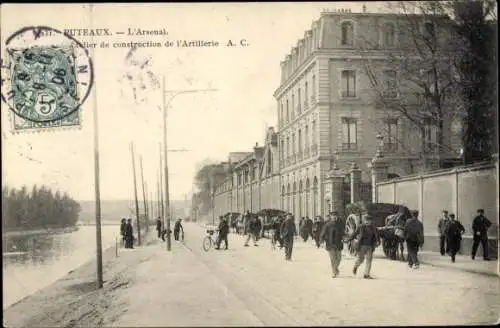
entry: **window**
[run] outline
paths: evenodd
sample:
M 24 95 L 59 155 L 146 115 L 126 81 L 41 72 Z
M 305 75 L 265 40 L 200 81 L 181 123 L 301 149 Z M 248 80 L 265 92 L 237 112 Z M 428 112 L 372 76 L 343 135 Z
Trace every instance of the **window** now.
M 313 145 L 317 144 L 316 143 L 316 122 L 314 119 L 312 122 L 311 133 L 312 131 L 312 138 L 311 140 Z
M 387 70 L 385 71 L 384 72 L 384 97 L 387 98 L 396 98 L 398 94 L 396 78 L 396 71 L 392 70 Z
M 389 47 L 393 47 L 395 44 L 395 27 L 393 23 L 385 23 L 383 27 L 383 42 L 384 46 Z
M 305 135 L 304 137 L 305 145 L 306 150 L 309 146 L 309 134 L 308 125 L 307 126 L 306 124 L 304 133 Z
M 292 146 L 291 153 L 294 154 L 295 154 L 296 150 L 295 135 L 296 134 L 292 134 Z
M 350 118 L 342 118 L 342 149 L 345 150 L 355 150 L 357 147 L 357 124 L 356 119 Z
M 282 123 L 285 119 L 284 116 L 284 106 L 282 102 L 281 104 L 281 116 L 280 114 L 281 118 Z
M 356 72 L 353 70 L 345 70 L 341 72 L 342 88 L 342 98 L 345 98 L 356 97 Z
M 287 98 L 286 103 L 286 121 L 290 120 L 289 119 L 289 102 Z
M 311 89 L 312 87 L 311 94 L 311 101 L 314 101 L 316 96 L 316 79 L 314 74 L 312 77 L 312 85 Z
M 304 95 L 304 100 L 307 107 L 308 97 L 308 82 L 305 82 Z
M 423 141 L 424 152 L 428 152 L 433 150 L 436 148 L 437 144 L 437 133 L 436 128 L 433 123 L 432 125 L 432 119 L 428 118 L 424 120 L 424 136 L 423 134 L 424 143 Z
M 300 129 L 298 131 L 298 152 L 301 152 L 302 150 L 302 133 Z
M 286 153 L 287 157 L 291 154 L 290 145 L 290 139 L 291 138 L 287 137 L 286 148 Z
M 281 141 L 281 147 L 280 151 L 281 157 L 281 161 L 283 161 L 285 157 L 284 154 L 285 156 L 285 148 L 284 150 L 285 144 L 283 138 Z
M 268 159 L 267 168 L 267 172 L 269 175 L 272 171 L 273 160 L 271 151 L 269 148 L 268 153 Z
M 355 43 L 353 42 L 354 36 L 354 30 L 353 23 L 349 22 L 343 22 L 341 25 L 341 44 L 344 45 L 351 46 Z
M 292 113 L 292 117 L 294 116 L 295 106 L 295 98 L 293 93 L 292 96 L 292 101 L 291 105 Z
M 389 152 L 393 152 L 397 150 L 398 127 L 398 123 L 397 119 L 389 119 L 385 121 L 384 131 L 383 136 L 384 134 L 384 151 Z
M 301 110 L 301 90 L 302 89 L 298 88 L 297 100 L 298 104 L 297 103 L 298 110 L 299 114 Z

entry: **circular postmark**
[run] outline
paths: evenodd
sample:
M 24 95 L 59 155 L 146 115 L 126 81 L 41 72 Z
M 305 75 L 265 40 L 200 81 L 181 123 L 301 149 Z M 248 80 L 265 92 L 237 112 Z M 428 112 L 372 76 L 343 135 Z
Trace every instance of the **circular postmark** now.
M 86 48 L 77 40 L 71 36 L 51 27 L 41 26 L 26 27 L 12 34 L 7 40 L 5 46 L 5 54 L 1 59 L 1 99 L 15 114 L 26 120 L 37 123 L 47 123 L 60 120 L 76 112 L 89 96 L 93 81 L 93 68 L 91 59 Z

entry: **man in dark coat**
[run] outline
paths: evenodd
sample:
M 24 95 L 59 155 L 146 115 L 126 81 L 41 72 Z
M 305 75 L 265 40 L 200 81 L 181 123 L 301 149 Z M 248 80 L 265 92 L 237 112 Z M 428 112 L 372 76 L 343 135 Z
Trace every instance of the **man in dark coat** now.
M 179 239 L 179 235 L 182 229 L 182 234 L 184 234 L 183 228 L 182 225 L 182 219 L 179 218 L 175 223 L 174 226 L 174 238 L 177 242 Z
M 285 219 L 280 215 L 274 218 L 273 227 L 273 237 L 276 242 L 278 242 L 280 248 L 284 247 L 283 246 L 283 242 L 281 238 L 280 231 L 281 225 Z
M 455 257 L 460 247 L 460 244 L 462 239 L 462 235 L 465 231 L 465 229 L 461 223 L 456 219 L 454 214 L 450 214 L 450 220 L 447 225 L 445 231 L 447 242 L 448 247 L 452 262 L 455 262 Z
M 301 231 L 301 235 L 305 243 L 307 241 L 309 237 L 313 237 L 312 231 L 313 229 L 313 224 L 312 220 L 308 217 L 305 217 L 302 223 Z
M 325 240 L 325 247 L 329 254 L 331 264 L 332 272 L 332 277 L 335 278 L 339 275 L 339 266 L 341 261 L 341 257 L 343 248 L 343 241 L 345 230 L 343 223 L 338 217 L 338 212 L 331 212 L 330 217 L 321 230 L 319 239 L 321 244 Z
M 262 227 L 260 219 L 255 215 L 251 215 L 250 222 L 249 220 L 248 227 L 248 233 L 246 241 L 244 245 L 245 246 L 249 246 L 248 244 L 251 238 L 252 239 L 253 239 L 254 246 L 258 246 L 257 241 Z
M 225 245 L 225 250 L 229 249 L 228 248 L 228 241 L 229 225 L 227 221 L 224 217 L 220 216 L 219 218 L 220 222 L 218 228 L 218 236 L 215 249 L 219 250 L 221 242 L 224 241 Z
M 362 224 L 358 226 L 356 230 L 347 240 L 348 242 L 354 239 L 359 236 L 359 244 L 358 257 L 355 263 L 353 270 L 354 275 L 356 275 L 358 267 L 362 264 L 366 256 L 366 262 L 364 276 L 365 279 L 373 279 L 370 275 L 374 249 L 378 246 L 379 242 L 379 237 L 375 226 L 370 215 L 366 214 L 363 216 L 363 220 Z
M 442 218 L 438 221 L 438 231 L 440 235 L 440 252 L 443 257 L 446 253 L 448 253 L 448 246 L 446 243 L 446 237 L 445 233 L 446 227 L 449 221 L 448 211 L 447 210 L 443 210 L 443 214 Z
M 133 243 L 134 239 L 133 232 L 132 219 L 129 218 L 125 228 L 125 248 L 129 248 L 132 249 L 133 247 Z
M 484 215 L 484 209 L 478 209 L 477 211 L 478 215 L 474 219 L 472 225 L 473 235 L 472 258 L 474 260 L 480 242 L 483 250 L 483 256 L 484 260 L 489 261 L 488 252 L 488 240 L 487 231 L 492 224 Z
M 291 260 L 291 258 L 293 246 L 294 237 L 296 233 L 296 228 L 294 220 L 292 215 L 291 214 L 287 214 L 287 216 L 285 220 L 282 224 L 280 228 L 280 233 L 282 241 L 283 239 L 283 243 L 285 250 L 285 259 L 289 261 Z
M 122 218 L 121 221 L 120 230 L 120 234 L 122 238 L 122 246 L 125 242 L 125 234 L 127 223 L 125 218 Z
M 410 268 L 419 269 L 418 249 L 423 245 L 424 241 L 424 236 L 423 225 L 418 219 L 419 212 L 415 210 L 411 212 L 411 218 L 406 221 L 404 230 L 408 253 L 408 264 Z
M 160 218 L 158 217 L 157 221 L 156 222 L 156 227 L 158 238 L 161 238 L 162 226 L 162 222 Z
M 319 249 L 321 242 L 321 236 L 322 230 L 325 224 L 325 223 L 322 217 L 321 216 L 317 216 L 314 220 L 313 227 L 313 234 L 316 244 L 316 245 Z

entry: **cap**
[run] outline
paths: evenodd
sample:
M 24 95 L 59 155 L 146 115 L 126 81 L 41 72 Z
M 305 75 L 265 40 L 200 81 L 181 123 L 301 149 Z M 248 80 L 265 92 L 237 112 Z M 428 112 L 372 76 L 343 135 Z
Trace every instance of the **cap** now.
M 479 212 L 484 213 L 484 209 L 478 209 L 477 212 Z
M 448 214 L 448 211 L 446 210 L 441 211 L 446 214 Z

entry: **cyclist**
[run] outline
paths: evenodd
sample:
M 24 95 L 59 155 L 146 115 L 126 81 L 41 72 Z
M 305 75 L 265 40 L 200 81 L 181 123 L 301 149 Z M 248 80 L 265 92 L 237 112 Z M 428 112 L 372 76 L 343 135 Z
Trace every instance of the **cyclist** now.
M 218 228 L 218 232 L 219 231 L 215 249 L 219 250 L 221 242 L 224 241 L 225 245 L 225 250 L 229 249 L 228 248 L 228 240 L 229 226 L 227 220 L 223 217 L 221 216 L 219 217 L 220 221 Z

